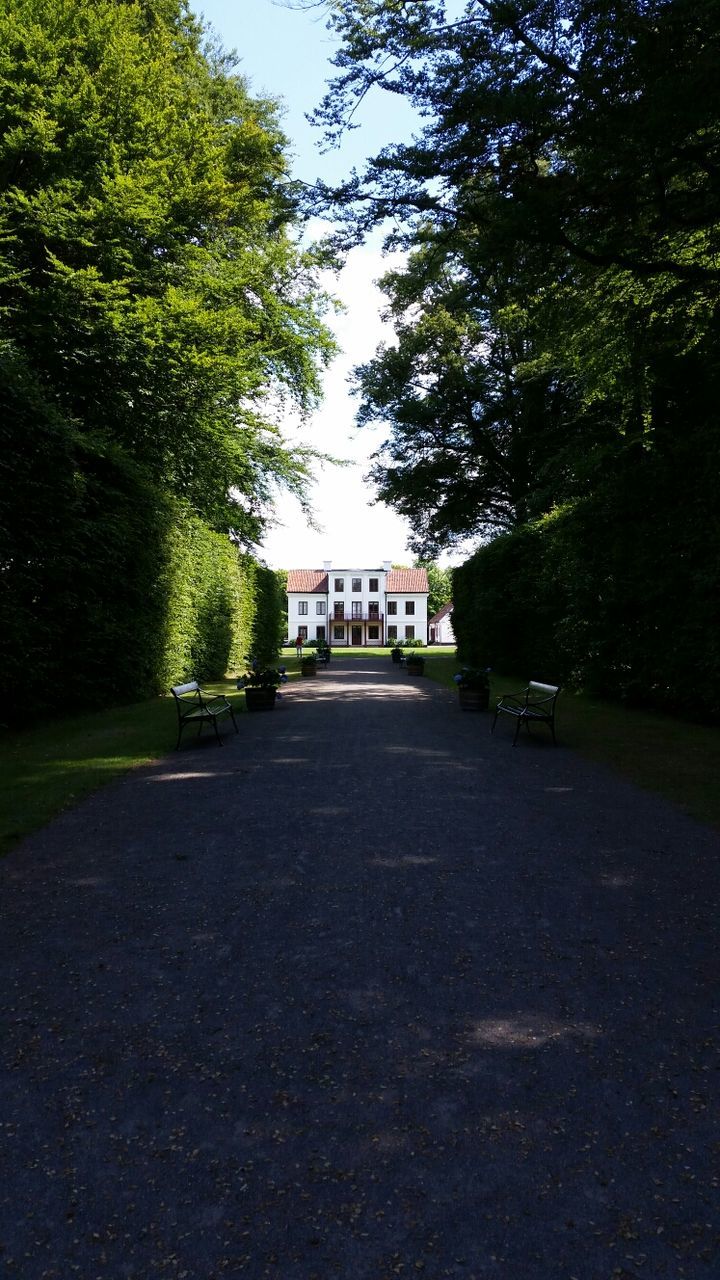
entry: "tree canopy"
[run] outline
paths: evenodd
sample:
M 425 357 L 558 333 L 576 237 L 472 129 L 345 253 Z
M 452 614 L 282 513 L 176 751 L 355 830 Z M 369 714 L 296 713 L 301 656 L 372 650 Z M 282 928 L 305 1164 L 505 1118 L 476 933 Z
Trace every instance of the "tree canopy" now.
M 76 694 L 100 700 L 161 688 L 170 671 L 161 651 L 200 653 L 202 647 L 174 643 L 175 621 L 194 592 L 206 616 L 219 609 L 230 542 L 250 549 L 261 537 L 278 483 L 304 499 L 312 450 L 287 447 L 275 423 L 286 400 L 305 412 L 319 396 L 319 371 L 334 349 L 323 319 L 326 303 L 314 254 L 299 249 L 297 201 L 275 103 L 254 97 L 182 0 L 0 0 L 0 511 L 3 668 L 17 672 L 12 684 L 48 699 L 57 671 L 76 672 Z M 202 582 L 192 565 L 207 564 Z
M 386 226 L 389 243 L 407 250 L 407 265 L 383 281 L 398 340 L 359 370 L 360 421 L 386 421 L 390 433 L 372 468 L 382 497 L 413 521 L 415 549 L 427 554 L 470 536 L 486 539 L 583 495 L 609 464 L 630 448 L 655 448 L 668 416 L 662 407 L 670 365 L 702 349 L 715 367 L 720 234 L 720 10 L 708 0 L 472 0 L 453 9 L 436 0 L 345 0 L 327 5 L 328 22 L 341 41 L 336 77 L 315 118 L 331 139 L 352 124 L 353 111 L 370 91 L 406 96 L 420 113 L 417 137 L 390 145 L 340 188 L 320 193 L 342 221 L 347 242 L 378 223 Z

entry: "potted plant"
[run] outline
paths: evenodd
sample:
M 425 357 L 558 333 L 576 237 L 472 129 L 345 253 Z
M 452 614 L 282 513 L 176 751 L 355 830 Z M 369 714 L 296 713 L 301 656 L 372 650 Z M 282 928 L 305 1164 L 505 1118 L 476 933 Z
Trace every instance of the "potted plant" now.
M 403 653 L 402 645 L 394 644 L 390 651 L 390 656 L 393 663 L 400 664 Z
M 301 657 L 301 672 L 303 676 L 315 676 L 317 673 L 317 655 L 314 649 Z
M 326 641 L 318 641 L 316 653 L 317 662 L 325 665 L 329 664 L 331 656 L 331 650 Z
M 425 658 L 420 654 L 412 651 L 408 653 L 406 660 L 406 668 L 409 674 L 414 675 L 422 675 L 424 671 Z
M 247 711 L 274 709 L 276 699 L 281 696 L 278 692 L 278 686 L 287 681 L 285 666 L 275 667 L 261 665 L 253 660 L 249 669 L 243 676 L 238 679 L 237 687 L 245 692 Z
M 464 710 L 482 711 L 487 710 L 489 705 L 489 668 L 484 668 L 464 666 L 453 678 L 458 690 L 460 708 Z

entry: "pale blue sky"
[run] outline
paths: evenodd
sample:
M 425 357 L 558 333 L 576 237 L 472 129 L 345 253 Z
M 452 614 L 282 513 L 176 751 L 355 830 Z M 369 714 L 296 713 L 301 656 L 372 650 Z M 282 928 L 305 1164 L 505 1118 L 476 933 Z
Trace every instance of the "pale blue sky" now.
M 290 419 L 278 423 L 288 439 L 301 438 L 333 456 L 350 459 L 351 465 L 341 470 L 330 467 L 319 469 L 312 493 L 312 504 L 323 533 L 310 530 L 296 500 L 282 496 L 278 504 L 278 525 L 268 532 L 260 552 L 272 568 L 320 567 L 326 559 L 346 568 L 379 565 L 382 561 L 409 562 L 407 522 L 382 505 L 372 506 L 374 492 L 364 479 L 370 456 L 386 435 L 383 429 L 357 431 L 354 425 L 356 402 L 349 394 L 348 377 L 353 366 L 369 359 L 380 341 L 392 341 L 393 333 L 381 320 L 382 296 L 373 283 L 390 265 L 382 262 L 379 236 L 367 245 L 353 250 L 339 279 L 328 286 L 345 303 L 345 313 L 332 323 L 343 351 L 325 377 L 325 403 L 302 428 Z M 237 50 L 239 68 L 254 94 L 283 100 L 286 110 L 281 123 L 289 139 L 295 177 L 311 184 L 318 176 L 330 182 L 338 181 L 387 143 L 411 136 L 415 119 L 409 107 L 396 97 L 381 93 L 369 96 L 356 120 L 362 126 L 351 131 L 339 151 L 320 154 L 321 133 L 307 122 L 304 115 L 318 106 L 333 70 L 329 62 L 334 48 L 321 7 L 307 11 L 293 10 L 271 0 L 206 0 L 194 6 L 219 36 L 225 48 Z

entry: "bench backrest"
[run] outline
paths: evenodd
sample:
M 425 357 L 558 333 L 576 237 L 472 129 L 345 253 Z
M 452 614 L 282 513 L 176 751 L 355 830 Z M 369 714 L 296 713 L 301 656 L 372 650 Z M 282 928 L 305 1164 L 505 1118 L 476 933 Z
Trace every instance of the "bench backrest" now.
M 199 683 L 195 680 L 184 684 L 172 687 L 171 692 L 176 699 L 188 694 L 195 694 L 199 693 Z
M 530 695 L 537 694 L 543 694 L 549 697 L 553 695 L 557 695 L 561 687 L 534 681 L 530 681 L 528 687 L 528 692 Z

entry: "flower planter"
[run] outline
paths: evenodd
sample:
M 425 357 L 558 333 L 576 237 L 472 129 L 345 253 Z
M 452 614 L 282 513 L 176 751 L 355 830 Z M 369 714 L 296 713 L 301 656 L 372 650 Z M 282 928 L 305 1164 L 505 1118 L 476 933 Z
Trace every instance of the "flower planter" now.
M 424 659 L 415 659 L 407 658 L 406 667 L 408 674 L 413 675 L 422 675 L 424 672 Z
M 485 690 L 458 687 L 459 706 L 462 710 L 473 711 L 487 711 L 489 706 L 489 692 Z
M 301 672 L 303 676 L 315 676 L 317 673 L 317 661 L 314 659 L 301 659 Z
M 246 705 L 248 711 L 274 710 L 276 697 L 276 689 L 271 687 L 250 687 L 245 688 Z

